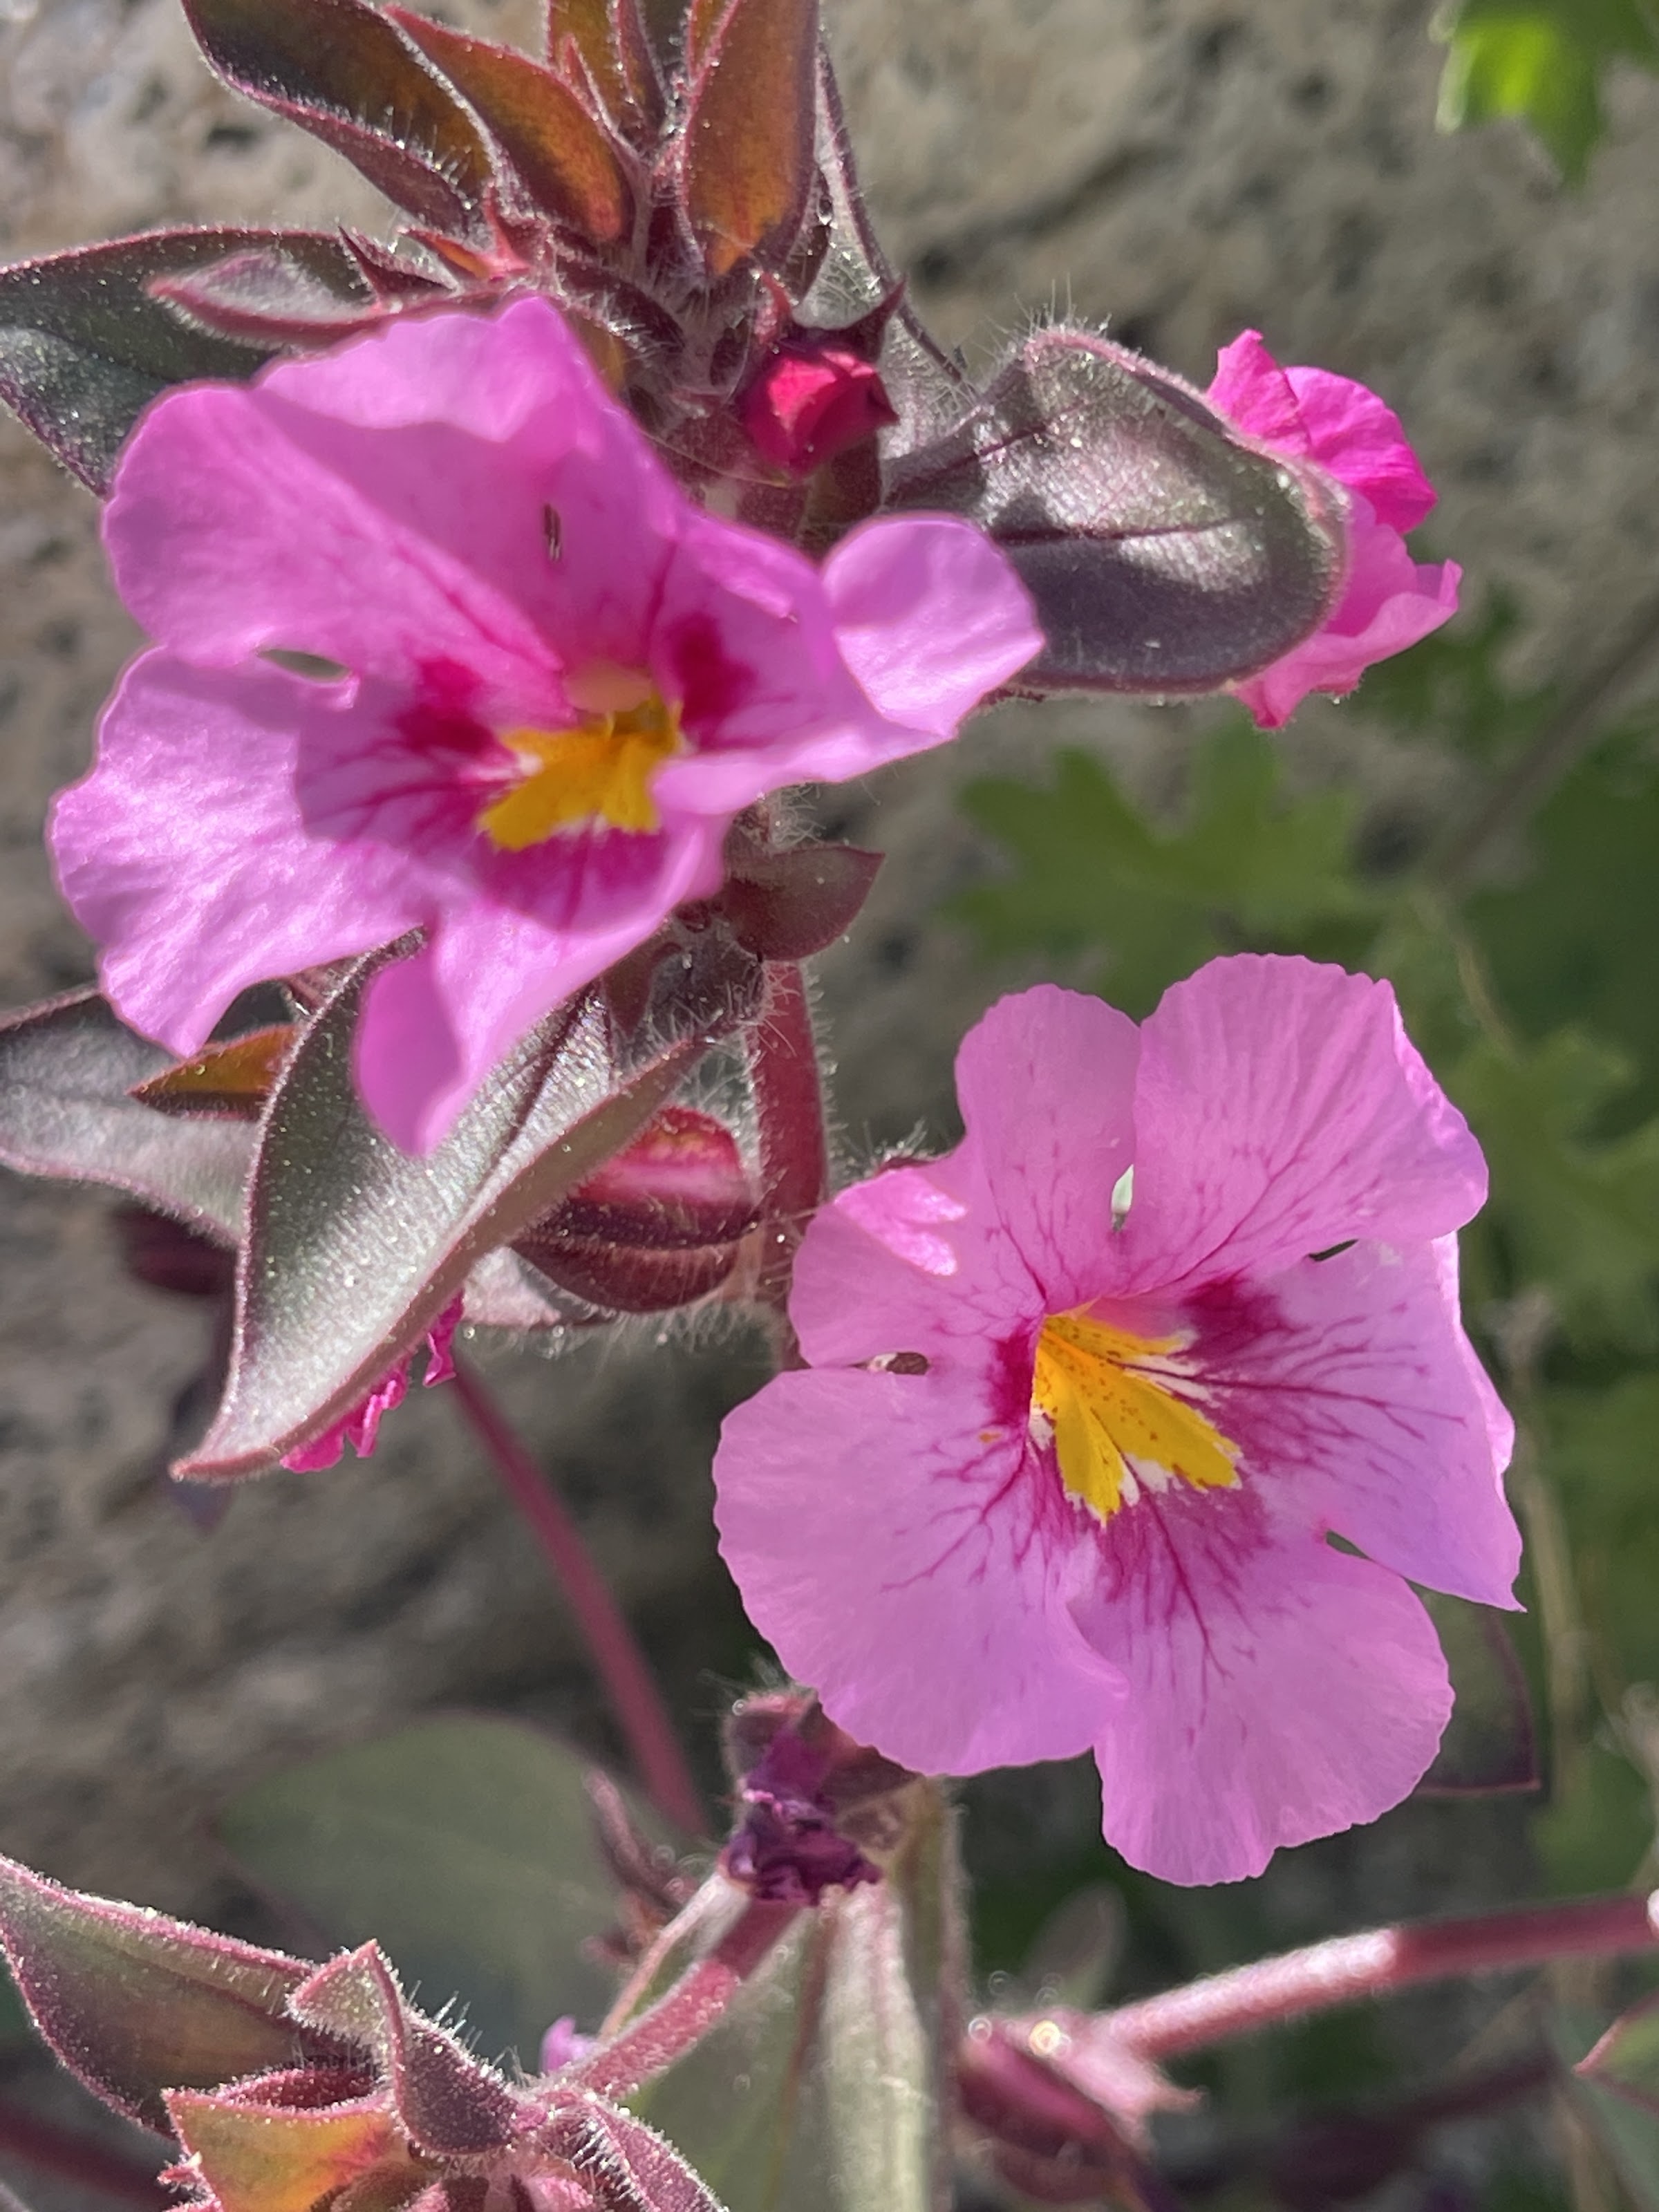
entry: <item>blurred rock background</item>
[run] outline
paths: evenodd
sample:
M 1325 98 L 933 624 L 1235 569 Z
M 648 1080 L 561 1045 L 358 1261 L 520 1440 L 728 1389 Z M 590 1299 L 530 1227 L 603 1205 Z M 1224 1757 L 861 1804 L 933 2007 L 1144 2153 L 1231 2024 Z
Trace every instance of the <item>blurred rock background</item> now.
M 1425 0 L 825 0 L 855 138 L 877 220 L 925 315 L 972 361 L 1052 308 L 1097 319 L 1203 383 L 1218 345 L 1254 323 L 1284 360 L 1316 362 L 1365 380 L 1400 410 L 1443 497 L 1425 544 L 1465 563 L 1473 605 L 1503 583 L 1525 610 L 1520 653 L 1535 668 L 1588 668 L 1653 584 L 1659 464 L 1659 83 L 1615 77 L 1613 130 L 1583 194 L 1568 196 L 1518 128 L 1439 137 Z M 246 1904 L 204 1837 L 204 1817 L 226 1790 L 277 1761 L 437 1703 L 473 1700 L 544 1715 L 603 1745 L 605 1725 L 558 1607 L 442 1392 L 407 1406 L 373 1462 L 247 1486 L 211 1534 L 198 1534 L 156 1475 L 173 1407 L 203 1354 L 200 1314 L 123 1276 L 101 1198 L 4 1178 L 0 1193 L 0 1845 L 68 1880 L 235 1922 Z M 196 56 L 176 0 L 0 0 L 0 249 L 8 259 L 131 229 L 191 221 L 377 222 L 376 196 L 336 156 L 216 89 Z M 893 856 L 854 939 L 823 961 L 848 1152 L 949 1121 L 949 1058 L 960 1030 L 999 987 L 933 912 L 983 860 L 951 796 L 962 775 L 1039 760 L 1057 737 L 1109 745 L 1156 790 L 1182 750 L 1188 714 L 1070 706 L 992 715 L 955 751 L 823 801 L 824 817 Z M 754 1373 L 741 1343 L 604 1346 L 550 1364 L 528 1351 L 491 1355 L 501 1389 L 569 1496 L 689 1714 L 710 1714 L 748 1662 L 742 1621 L 712 1552 L 706 1468 L 719 1413 Z M 136 635 L 104 582 L 92 503 L 10 422 L 0 423 L 1 1004 L 15 1005 L 87 979 L 88 952 L 54 900 L 39 840 L 47 797 L 85 763 L 94 713 Z M 1369 1910 L 1453 1901 L 1491 1868 L 1487 1816 L 1422 1807 L 1380 1830 Z M 1443 790 L 1352 709 L 1310 714 L 1288 739 L 1298 778 L 1358 773 L 1400 805 L 1432 810 Z M 477 0 L 434 11 L 496 37 L 533 39 L 532 0 Z M 1070 1782 L 1024 1802 L 1080 1837 L 1091 1814 Z M 1340 1882 L 1305 1882 L 1298 1924 L 1340 1912 Z

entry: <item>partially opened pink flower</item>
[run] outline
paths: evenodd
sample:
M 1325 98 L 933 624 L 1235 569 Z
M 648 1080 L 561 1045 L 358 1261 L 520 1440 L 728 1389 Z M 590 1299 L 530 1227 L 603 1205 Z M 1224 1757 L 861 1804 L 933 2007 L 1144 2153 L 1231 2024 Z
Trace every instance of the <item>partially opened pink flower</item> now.
M 397 1362 L 358 1405 L 307 1444 L 295 1448 L 283 1457 L 282 1465 L 291 1471 L 309 1472 L 330 1468 L 339 1463 L 349 1444 L 356 1458 L 367 1459 L 374 1454 L 381 1420 L 402 1403 L 407 1393 L 415 1357 L 412 1353 Z M 427 1334 L 424 1383 L 428 1389 L 453 1379 L 456 1370 L 453 1351 L 453 1340 L 463 1316 L 463 1301 L 458 1297 L 441 1312 Z
M 963 715 L 1041 645 L 1025 593 L 990 542 L 960 520 L 922 516 L 872 521 L 842 540 L 819 570 L 794 550 L 703 513 L 682 495 L 550 304 L 526 298 L 495 315 L 410 319 L 322 357 L 275 366 L 249 386 L 185 386 L 153 406 L 125 449 L 105 526 L 118 587 L 157 645 L 130 667 L 103 720 L 95 769 L 57 803 L 50 836 L 65 896 L 101 949 L 104 988 L 126 1019 L 184 1056 L 196 1052 L 244 987 L 424 932 L 424 943 L 374 979 L 357 1038 L 357 1079 L 367 1104 L 400 1144 L 429 1148 L 506 1049 L 550 1007 L 647 938 L 675 904 L 716 889 L 726 824 L 759 796 L 801 780 L 842 780 L 951 737 Z
M 799 1252 L 791 1311 L 810 1370 L 781 1375 L 727 1419 L 715 1470 L 722 1548 L 755 1623 L 843 1729 L 914 1769 L 953 1774 L 1093 1751 L 1103 1778 L 1105 1835 L 1134 1864 L 1176 1882 L 1229 1881 L 1259 1871 L 1273 1850 L 1375 1817 L 1409 1792 L 1432 1759 L 1452 1699 L 1435 1632 L 1407 1581 L 1506 1606 L 1520 1547 L 1499 1481 L 1512 1431 L 1459 1325 L 1455 1232 L 1484 1200 L 1479 1147 L 1405 1036 L 1388 986 L 1303 960 L 1248 956 L 1217 961 L 1171 990 L 1142 1027 L 1097 1000 L 1045 986 L 1000 1002 L 963 1042 L 957 1072 L 966 1139 L 943 1160 L 891 1169 L 841 1194 L 811 1225 Z
M 1256 676 L 1232 687 L 1263 728 L 1281 726 L 1310 691 L 1345 696 L 1354 689 L 1366 668 L 1415 644 L 1456 611 L 1462 571 L 1456 563 L 1416 564 L 1405 548 L 1404 535 L 1426 519 L 1437 498 L 1394 412 L 1362 384 L 1319 368 L 1279 366 L 1256 331 L 1247 331 L 1218 354 L 1217 374 L 1206 395 L 1211 404 L 1252 439 L 1288 457 L 1311 458 L 1348 489 L 1346 586 L 1332 617 L 1316 634 Z

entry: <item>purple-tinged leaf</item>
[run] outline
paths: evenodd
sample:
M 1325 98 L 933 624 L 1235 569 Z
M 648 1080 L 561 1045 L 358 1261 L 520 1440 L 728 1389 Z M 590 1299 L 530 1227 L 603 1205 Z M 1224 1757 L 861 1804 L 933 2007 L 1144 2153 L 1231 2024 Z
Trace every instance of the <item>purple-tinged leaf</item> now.
M 254 1141 L 251 1129 L 233 1121 L 180 1121 L 157 1113 L 132 1097 L 135 1088 L 173 1068 L 173 1055 L 125 1027 L 97 994 L 85 990 L 0 1019 L 0 1164 L 26 1174 L 112 1186 L 228 1243 L 238 1239 Z
M 1574 2069 L 1577 2074 L 1647 2112 L 1659 2117 L 1659 1997 L 1648 1997 L 1617 2020 Z
M 168 386 L 198 378 L 246 380 L 269 356 L 270 346 L 257 349 L 188 326 L 147 289 L 156 277 L 195 272 L 237 252 L 270 251 L 325 288 L 349 294 L 356 283 L 353 262 L 338 240 L 327 234 L 216 228 L 161 231 L 52 255 L 0 269 L 0 397 L 72 472 L 96 493 L 106 490 L 118 453 L 140 410 Z
M 278 252 L 252 249 L 229 256 L 198 271 L 163 276 L 150 281 L 149 293 L 192 325 L 216 335 L 273 351 L 285 347 L 314 347 L 331 344 L 370 327 L 388 311 L 352 259 L 349 282 L 326 283 Z M 436 296 L 441 288 L 430 286 L 428 293 Z
M 489 152 L 472 117 L 386 16 L 366 0 L 185 0 L 185 14 L 210 64 L 235 90 L 301 125 L 339 151 L 395 204 L 440 228 L 468 227 L 484 204 L 494 174 Z
M 393 2117 L 382 2101 L 364 2099 L 316 2109 L 264 2103 L 240 2095 L 221 2097 L 186 2090 L 170 2093 L 166 2102 L 173 2129 L 218 2212 L 309 2212 L 347 2187 L 382 2169 L 388 2185 L 384 2202 L 397 2203 L 418 2183 L 421 2172 L 398 2137 Z
M 183 1117 L 204 1115 L 252 1121 L 258 1120 L 280 1068 L 295 1041 L 295 1025 L 282 1023 L 219 1044 L 210 1045 L 192 1060 L 173 1065 L 132 1087 L 134 1097 L 155 1111 Z
M 399 2122 L 416 2148 L 440 2156 L 475 2154 L 505 2147 L 522 2123 L 522 2109 L 501 2076 L 469 2055 L 454 2038 L 406 2003 L 394 1972 L 372 1942 L 316 1969 L 289 1999 L 290 2010 L 305 2025 L 337 2040 L 360 2044 L 374 2053 Z
M 394 5 L 388 14 L 469 102 L 495 137 L 536 206 L 594 246 L 612 245 L 632 232 L 635 196 L 622 149 L 571 88 L 550 70 L 511 49 L 469 36 Z
M 556 2105 L 547 2134 L 551 2147 L 574 2166 L 602 2212 L 723 2212 L 719 2200 L 668 2142 L 631 2113 L 588 2092 Z
M 222 1479 L 253 1472 L 310 1441 L 358 1402 L 419 1340 L 486 1252 L 513 1239 L 636 1136 L 707 1048 L 752 1012 L 760 965 L 709 933 L 657 980 L 678 1018 L 671 1030 L 624 1054 L 615 1046 L 603 989 L 591 988 L 548 1018 L 505 1059 L 432 1156 L 418 1159 L 399 1151 L 364 1114 L 351 1081 L 350 1051 L 362 988 L 387 954 L 370 956 L 312 1022 L 274 1091 L 256 1152 L 239 1286 L 237 1336 L 225 1398 L 211 1431 L 181 1474 Z
M 802 230 L 815 185 L 815 88 L 818 38 L 817 0 L 725 0 L 717 18 L 702 33 L 695 12 L 689 31 L 692 54 L 680 179 L 686 215 L 713 276 L 724 276 L 751 255 L 775 267 L 787 261 Z
M 631 125 L 646 143 L 653 139 L 664 119 L 666 99 L 650 34 L 638 0 L 549 0 L 546 28 L 546 58 L 562 70 L 565 55 L 572 46 L 615 121 L 625 126 Z
M 1445 1656 L 1455 1697 L 1453 1712 L 1435 1760 L 1418 1788 L 1419 1796 L 1455 1797 L 1523 1793 L 1539 1789 L 1540 1779 L 1532 1707 L 1525 1672 L 1503 1619 L 1486 1607 L 1432 1593 L 1425 1599 Z
M 980 523 L 1008 553 L 1034 598 L 1048 647 L 1020 677 L 1020 688 L 1190 695 L 1213 690 L 1268 665 L 1317 629 L 1329 613 L 1344 577 L 1345 529 L 1340 491 L 1321 473 L 1240 443 L 1195 392 L 1169 374 L 1091 332 L 1054 327 L 1031 335 L 951 432 L 888 460 L 885 507 L 947 510 Z
M 335 2039 L 308 2032 L 285 2013 L 286 2001 L 313 1970 L 304 1963 L 228 1939 L 152 1911 L 81 1894 L 0 1859 L 0 1936 L 14 1979 L 42 2036 L 72 2073 L 114 2109 L 152 2126 L 167 2126 L 161 2092 L 169 2087 L 209 2088 L 239 2076 L 303 2064 L 308 2057 L 335 2054 Z

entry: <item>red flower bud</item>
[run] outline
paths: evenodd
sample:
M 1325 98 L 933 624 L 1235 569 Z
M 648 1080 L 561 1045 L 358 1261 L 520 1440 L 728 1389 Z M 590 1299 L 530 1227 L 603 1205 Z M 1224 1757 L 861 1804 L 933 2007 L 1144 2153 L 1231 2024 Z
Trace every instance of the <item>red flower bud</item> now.
M 743 428 L 756 448 L 769 463 L 797 477 L 805 477 L 843 451 L 872 438 L 881 428 L 898 420 L 875 367 L 845 346 L 798 341 L 780 349 L 742 398 L 739 412 Z

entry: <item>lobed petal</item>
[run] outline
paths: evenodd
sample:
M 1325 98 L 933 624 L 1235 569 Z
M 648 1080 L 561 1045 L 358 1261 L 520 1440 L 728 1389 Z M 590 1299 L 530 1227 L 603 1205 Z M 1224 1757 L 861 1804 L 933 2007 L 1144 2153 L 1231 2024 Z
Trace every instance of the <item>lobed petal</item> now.
M 981 531 L 956 517 L 919 515 L 867 521 L 840 542 L 826 560 L 821 577 L 841 654 L 881 717 L 945 742 L 984 696 L 1018 673 L 1044 646 L 1030 597 L 1004 555 Z
M 1139 1032 L 1129 1018 L 1096 997 L 1043 985 L 1001 999 L 970 1031 L 957 1055 L 957 1091 L 971 1144 L 996 1211 L 1042 1290 L 1045 1312 L 1064 1311 L 1091 1299 L 1103 1290 L 1114 1253 L 1114 1189 L 1135 1156 L 1135 1088 L 1139 1054 Z
M 1041 1292 L 981 1188 L 961 1171 L 960 1155 L 927 1165 L 890 1167 L 822 1207 L 807 1228 L 794 1267 L 789 1314 L 806 1357 L 816 1365 L 849 1365 L 908 1352 L 948 1366 L 981 1370 L 990 1344 L 1033 1338 L 1045 1312 Z
M 337 837 L 307 821 L 295 787 L 307 743 L 362 744 L 363 720 L 345 687 L 313 685 L 274 669 L 246 672 L 197 669 L 164 653 L 149 653 L 131 665 L 104 715 L 94 769 L 56 799 L 47 835 L 62 890 L 78 921 L 104 949 L 100 969 L 106 994 L 131 1025 L 184 1056 L 198 1052 L 235 995 L 258 981 L 370 950 L 421 924 L 432 903 L 429 875 L 415 858 L 371 837 Z
M 1214 961 L 1170 990 L 1141 1029 L 1133 1205 L 1119 1241 L 1119 1291 L 1151 1293 L 1280 1270 L 1316 1252 L 1358 1237 L 1403 1246 L 1438 1238 L 1467 1221 L 1485 1200 L 1486 1168 L 1478 1144 L 1406 1036 L 1389 985 L 1298 957 L 1242 955 Z
M 1284 373 L 1296 399 L 1313 458 L 1340 481 L 1367 499 L 1382 525 L 1405 533 L 1420 525 L 1437 503 L 1436 493 L 1408 441 L 1399 416 L 1363 384 L 1317 368 L 1291 367 Z
M 355 1042 L 355 1074 L 363 1103 L 395 1143 L 420 1155 L 435 1147 L 498 1061 L 543 1016 L 646 939 L 681 901 L 710 893 L 719 883 L 720 834 L 693 823 L 648 838 L 582 832 L 526 854 L 497 856 L 487 877 L 441 913 L 425 946 L 377 973 L 369 984 Z
M 1118 1674 L 1086 1648 L 1064 1607 L 1064 1584 L 1076 1521 L 1053 1492 L 1029 1478 L 1024 1429 L 998 1421 L 989 1379 L 808 1371 L 781 1375 L 726 1419 L 714 1467 L 721 1553 L 742 1589 L 747 1612 L 792 1674 L 817 1689 L 828 1714 L 858 1740 L 921 1771 L 960 1773 L 1076 1754 L 1096 1736 L 1121 1686 Z
M 1241 1449 L 1240 1474 L 1247 1486 L 1258 1482 L 1305 1527 L 1344 1536 L 1378 1564 L 1420 1584 L 1486 1604 L 1511 1607 L 1522 1544 L 1500 1479 L 1513 1444 L 1513 1430 L 1459 1322 L 1455 1237 L 1401 1250 L 1365 1243 L 1324 1261 L 1306 1261 L 1269 1280 L 1228 1286 L 1204 1305 L 1193 1357 L 1203 1373 L 1205 1411 Z
M 1205 396 L 1211 405 L 1249 436 L 1289 457 L 1310 456 L 1313 446 L 1294 386 L 1267 347 L 1260 332 L 1249 328 L 1218 352 L 1216 374 Z
M 459 313 L 398 321 L 326 356 L 276 366 L 248 386 L 196 386 L 162 397 L 143 418 L 125 452 L 106 517 L 106 538 L 121 595 L 150 634 L 187 659 L 223 666 L 273 647 L 319 654 L 356 672 L 405 679 L 434 654 L 469 665 L 492 691 L 545 720 L 562 700 L 547 672 L 575 657 L 636 665 L 684 504 L 629 418 L 609 398 L 562 320 L 545 300 L 521 300 L 490 318 Z
M 1374 1819 L 1407 1796 L 1433 1759 L 1453 1699 L 1434 1629 L 1420 1603 L 1397 1576 L 1273 1518 L 1249 1489 L 1199 1496 L 1177 1486 L 1116 1516 L 1097 1545 L 1098 1572 L 1073 1605 L 1087 1642 L 1127 1680 L 1128 1694 L 1097 1736 L 1106 1838 L 1131 1863 L 1163 1880 L 1191 1885 L 1240 1880 L 1260 1873 L 1274 1851 Z

